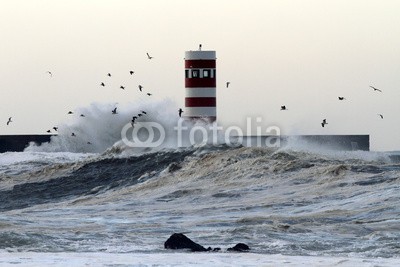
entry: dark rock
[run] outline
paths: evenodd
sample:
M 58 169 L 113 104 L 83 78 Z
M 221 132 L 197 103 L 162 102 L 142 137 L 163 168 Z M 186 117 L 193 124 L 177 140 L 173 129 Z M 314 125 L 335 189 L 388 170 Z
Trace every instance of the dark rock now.
M 220 251 L 222 249 L 218 247 L 217 247 L 212 250 L 215 252 Z
M 175 233 L 170 236 L 170 238 L 164 243 L 164 247 L 167 249 L 189 249 L 192 251 L 197 252 L 199 251 L 204 252 L 202 251 L 207 251 L 207 249 L 200 245 L 194 242 L 183 234 L 181 233 Z
M 278 225 L 278 228 L 285 230 L 289 229 L 290 227 L 290 225 Z
M 249 246 L 243 243 L 239 243 L 234 246 L 234 247 L 226 249 L 229 251 L 245 252 L 249 250 L 250 250 Z

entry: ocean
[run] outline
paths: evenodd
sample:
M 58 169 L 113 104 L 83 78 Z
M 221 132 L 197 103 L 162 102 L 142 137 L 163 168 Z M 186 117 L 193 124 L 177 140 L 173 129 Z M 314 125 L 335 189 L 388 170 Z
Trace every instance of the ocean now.
M 232 146 L 224 144 L 205 144 L 186 147 L 165 147 L 157 149 L 126 149 L 118 140 L 95 138 L 102 141 L 102 146 L 93 142 L 99 151 L 90 151 L 66 134 L 61 134 L 42 147 L 32 146 L 22 152 L 7 152 L 0 155 L 0 266 L 398 266 L 400 262 L 400 165 L 395 156 L 400 153 L 357 151 L 332 151 L 291 145 L 280 148 Z M 164 242 L 174 233 L 182 233 L 205 247 L 220 247 L 220 252 L 194 252 L 164 249 Z M 230 252 L 226 249 L 238 243 L 246 243 L 251 251 L 244 253 Z M 104 140 L 113 145 L 105 149 Z

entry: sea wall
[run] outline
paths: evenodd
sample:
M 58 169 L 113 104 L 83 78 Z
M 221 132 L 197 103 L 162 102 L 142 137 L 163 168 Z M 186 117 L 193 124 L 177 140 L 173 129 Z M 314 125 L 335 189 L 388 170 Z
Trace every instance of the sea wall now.
M 49 142 L 52 135 L 46 134 L 42 134 L 44 135 L 0 135 L 0 153 L 9 152 L 18 152 L 22 151 L 28 146 L 30 142 L 34 142 L 38 144 L 44 143 L 45 142 Z
M 280 147 L 288 145 L 301 146 L 316 146 L 321 147 L 325 149 L 347 151 L 361 150 L 366 151 L 370 150 L 370 135 L 292 135 L 290 136 L 241 136 L 243 137 L 236 136 L 233 138 L 233 142 L 238 142 L 245 146 L 253 147 L 257 146 L 261 146 Z M 242 141 L 238 140 L 242 137 Z
M 370 135 L 294 135 L 292 136 L 243 136 L 242 144 L 245 146 L 273 146 L 277 144 L 280 146 L 284 146 L 293 143 L 295 144 L 312 145 L 334 150 L 341 150 L 350 151 L 357 150 L 370 151 Z M 34 142 L 38 144 L 49 142 L 52 135 L 50 134 L 45 134 L 41 135 L 0 135 L 0 154 L 9 151 L 13 151 L 17 152 L 22 151 L 28 146 L 30 142 Z M 237 136 L 233 138 L 233 142 L 239 138 Z

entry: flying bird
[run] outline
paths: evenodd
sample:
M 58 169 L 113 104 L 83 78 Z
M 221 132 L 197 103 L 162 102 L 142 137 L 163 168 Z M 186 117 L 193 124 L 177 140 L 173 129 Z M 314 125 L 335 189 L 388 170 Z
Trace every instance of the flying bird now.
M 379 114 L 377 115 L 381 117 L 382 120 L 384 118 L 382 114 Z
M 130 71 L 130 75 L 133 75 L 134 73 L 134 71 Z
M 58 127 L 54 127 L 52 128 L 56 131 L 58 131 Z
M 230 84 L 230 82 L 226 82 L 226 88 L 228 88 Z
M 339 100 L 345 100 L 345 98 L 343 97 L 338 97 Z
M 105 85 L 103 81 L 100 85 L 104 87 Z
M 142 90 L 143 86 L 139 85 L 138 86 L 139 89 L 142 93 Z
M 149 96 L 153 95 L 151 93 L 147 93 L 148 97 Z
M 85 117 L 85 115 L 84 114 L 80 114 L 80 117 Z
M 131 125 L 134 126 L 135 121 L 137 118 L 135 115 L 133 118 L 132 116 Z
M 125 87 L 121 85 L 120 88 L 121 89 L 123 89 L 124 91 Z
M 47 133 L 51 133 L 51 130 L 47 130 Z
M 144 111 L 140 111 L 143 113 L 141 114 L 146 114 L 148 113 Z
M 140 117 L 144 115 L 143 114 L 139 114 L 136 116 Z
M 68 114 L 73 114 L 73 112 L 71 111 L 69 111 Z
M 7 125 L 9 125 L 12 121 L 12 117 L 9 117 L 8 122 L 7 120 Z
M 323 120 L 321 124 L 323 128 L 326 124 L 328 124 L 326 121 L 326 119 L 323 119 Z
M 281 110 L 287 110 L 286 106 L 284 104 L 282 107 L 281 105 Z
M 148 54 L 150 53 L 146 53 L 148 58 L 148 59 L 152 59 L 153 57 Z
M 371 87 L 374 91 L 383 92 L 381 90 L 372 86 L 368 86 Z
M 74 132 L 72 132 L 71 136 L 76 136 Z
M 180 107 L 178 111 L 179 113 L 179 117 L 181 117 L 181 116 L 183 112 L 183 111 Z
M 111 73 L 108 73 L 107 76 L 111 77 L 112 76 Z
M 52 72 L 50 71 L 45 72 L 47 73 L 51 76 L 49 77 L 52 77 Z
M 117 114 L 117 107 L 116 107 L 112 110 L 112 114 Z
M 92 144 L 89 140 L 87 143 L 87 144 L 91 145 Z

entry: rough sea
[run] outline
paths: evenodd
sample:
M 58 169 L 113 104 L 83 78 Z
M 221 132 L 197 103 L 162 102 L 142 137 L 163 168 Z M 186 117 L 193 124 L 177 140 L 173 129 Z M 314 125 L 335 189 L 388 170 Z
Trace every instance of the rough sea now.
M 118 121 L 102 115 L 102 126 L 90 134 L 93 147 L 85 146 L 88 136 L 79 140 L 85 127 L 99 125 L 91 122 L 89 108 L 83 124 L 80 117 L 60 126 L 60 132 L 50 143 L 40 147 L 32 145 L 23 152 L 9 152 L 0 154 L 0 266 L 400 266 L 400 165 L 395 156 L 400 153 L 356 151 L 331 151 L 303 146 L 291 145 L 279 148 L 231 147 L 223 144 L 182 147 L 167 147 L 151 150 L 137 150 L 124 147 L 118 139 L 118 134 L 131 112 L 121 113 Z M 174 233 L 182 233 L 205 247 L 221 247 L 221 252 L 196 252 L 164 250 L 164 242 Z M 226 252 L 228 248 L 238 243 L 245 243 L 252 249 L 246 253 Z M 76 139 L 70 137 L 71 128 L 78 134 Z M 101 138 L 100 134 L 106 132 L 108 137 Z

